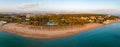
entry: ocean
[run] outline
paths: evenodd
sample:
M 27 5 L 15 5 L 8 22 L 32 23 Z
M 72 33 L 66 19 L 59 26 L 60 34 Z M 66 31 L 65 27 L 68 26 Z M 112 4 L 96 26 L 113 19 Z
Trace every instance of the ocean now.
M 115 16 L 120 16 L 120 14 L 111 14 Z
M 77 34 L 74 35 L 61 38 L 51 39 L 35 39 L 23 37 L 16 35 L 12 34 L 2 31 L 0 31 L 0 47 L 120 47 L 120 23 L 114 23 L 112 24 L 98 28 L 87 31 Z

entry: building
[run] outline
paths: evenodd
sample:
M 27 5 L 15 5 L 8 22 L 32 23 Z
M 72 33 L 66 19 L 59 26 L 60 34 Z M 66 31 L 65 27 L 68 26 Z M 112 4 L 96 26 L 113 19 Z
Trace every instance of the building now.
M 34 16 L 34 14 L 32 14 L 28 13 L 27 15 L 26 13 L 26 18 L 29 18 Z
M 96 19 L 96 17 L 94 16 L 89 17 L 92 19 Z
M 24 20 L 28 21 L 31 19 L 27 18 Z
M 109 24 L 115 21 L 113 20 L 107 20 L 102 23 L 104 24 Z
M 111 17 L 113 15 L 108 15 L 106 16 Z
M 0 21 L 0 26 L 1 26 L 7 23 L 6 21 Z

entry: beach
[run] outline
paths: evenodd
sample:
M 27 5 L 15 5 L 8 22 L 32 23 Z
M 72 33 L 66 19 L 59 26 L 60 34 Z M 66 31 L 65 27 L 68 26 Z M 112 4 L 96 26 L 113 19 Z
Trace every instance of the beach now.
M 0 27 L 0 29 L 5 31 L 11 33 L 22 36 L 31 38 L 42 39 L 46 39 L 57 38 L 71 35 L 79 33 L 92 29 L 103 26 L 105 25 L 97 23 L 92 23 L 86 24 L 83 26 L 79 25 L 64 27 L 53 27 L 47 28 L 43 27 L 45 28 L 40 28 L 36 29 L 36 27 L 34 30 L 34 27 L 20 25 L 16 23 L 10 23 L 8 24 L 7 24 L 3 26 Z
M 82 25 L 78 25 L 64 26 L 36 26 L 26 25 L 15 23 L 9 23 L 2 26 L 0 26 L 0 30 L 2 30 L 6 32 L 14 34 L 25 37 L 39 39 L 47 39 L 58 38 L 72 35 L 87 31 L 88 30 L 89 30 L 103 26 L 113 23 L 118 22 L 120 22 L 120 20 L 113 20 L 110 22 L 104 22 L 107 24 L 94 23 L 90 23 Z

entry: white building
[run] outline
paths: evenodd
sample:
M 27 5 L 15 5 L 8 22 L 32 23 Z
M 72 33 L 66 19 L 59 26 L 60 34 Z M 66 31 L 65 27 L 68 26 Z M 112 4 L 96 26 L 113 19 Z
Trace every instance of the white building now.
M 106 16 L 111 17 L 113 15 L 108 15 Z
M 115 21 L 111 20 L 106 20 L 106 21 L 102 23 L 107 24 L 109 24 Z
M 7 23 L 6 21 L 0 21 L 0 26 L 1 26 Z
M 34 16 L 34 14 L 32 14 L 28 13 L 27 15 L 26 13 L 26 18 L 29 18 Z

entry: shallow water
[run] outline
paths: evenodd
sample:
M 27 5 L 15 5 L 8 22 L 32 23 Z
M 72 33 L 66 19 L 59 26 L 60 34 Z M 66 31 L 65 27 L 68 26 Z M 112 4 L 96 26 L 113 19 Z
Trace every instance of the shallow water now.
M 120 14 L 111 14 L 115 16 L 120 16 Z
M 98 28 L 84 32 L 74 35 L 61 38 L 53 39 L 45 40 L 39 39 L 35 39 L 27 38 L 23 37 L 8 33 L 1 31 L 0 32 L 0 47 L 120 47 L 120 23 L 116 23 L 112 24 Z

